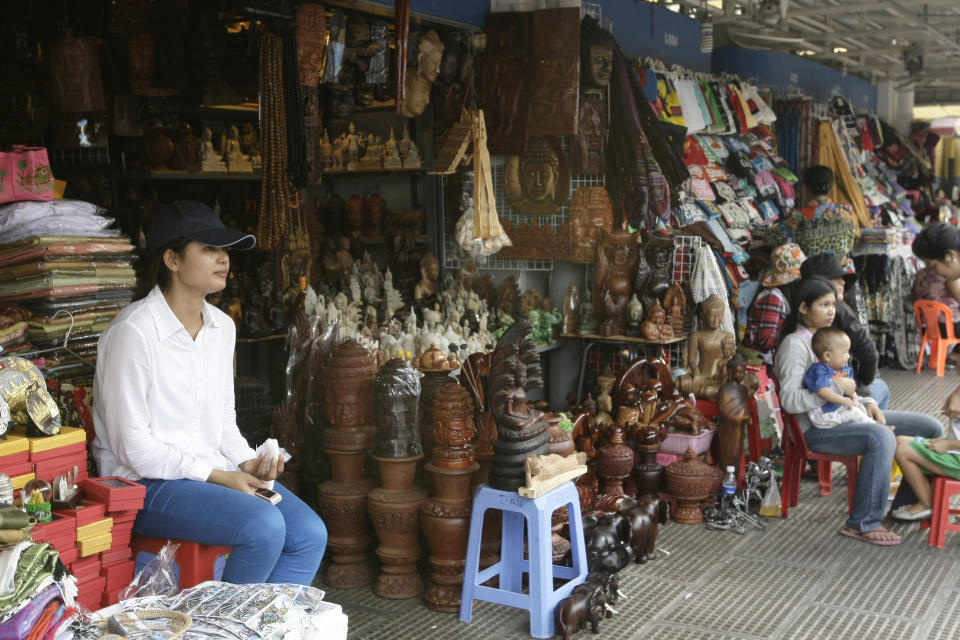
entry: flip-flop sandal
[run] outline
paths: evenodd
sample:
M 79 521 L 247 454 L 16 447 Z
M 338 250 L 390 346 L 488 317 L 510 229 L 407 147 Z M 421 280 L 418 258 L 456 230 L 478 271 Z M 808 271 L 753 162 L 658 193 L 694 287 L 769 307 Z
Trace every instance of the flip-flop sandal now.
M 884 528 L 876 529 L 869 532 L 861 532 L 845 527 L 839 533 L 844 536 L 868 543 L 880 546 L 894 546 L 900 544 L 901 539 L 880 539 L 868 536 L 873 531 L 890 531 Z

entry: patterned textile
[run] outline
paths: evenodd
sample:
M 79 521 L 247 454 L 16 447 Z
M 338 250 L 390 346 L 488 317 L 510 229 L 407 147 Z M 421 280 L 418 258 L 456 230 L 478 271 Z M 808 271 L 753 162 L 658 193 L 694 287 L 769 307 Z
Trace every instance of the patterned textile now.
M 743 341 L 744 346 L 763 352 L 772 351 L 776 344 L 776 340 L 785 321 L 790 312 L 789 302 L 777 286 L 761 291 L 748 309 L 746 326 Z
M 850 255 L 854 245 L 856 224 L 853 211 L 848 205 L 828 201 L 812 203 L 782 220 L 768 231 L 766 238 L 768 244 L 779 245 L 788 242 L 794 242 L 800 246 L 807 255 L 814 255 L 825 252 L 832 252 L 844 257 Z
M 732 313 L 730 309 L 727 286 L 718 266 L 712 250 L 707 246 L 699 246 L 696 251 L 696 257 L 693 269 L 688 284 L 693 302 L 700 303 L 707 299 L 710 295 L 715 294 L 724 301 L 724 314 L 721 328 L 735 335 Z
M 944 278 L 938 275 L 931 266 L 927 266 L 917 272 L 912 289 L 912 301 L 923 300 L 934 300 L 947 306 L 952 313 L 954 322 L 960 322 L 960 304 L 946 289 Z

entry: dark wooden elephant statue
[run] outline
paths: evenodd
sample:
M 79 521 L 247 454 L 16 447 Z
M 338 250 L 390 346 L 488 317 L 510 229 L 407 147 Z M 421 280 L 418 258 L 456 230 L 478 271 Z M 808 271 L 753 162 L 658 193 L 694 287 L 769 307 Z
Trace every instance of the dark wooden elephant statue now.
M 591 630 L 594 634 L 599 633 L 599 623 L 604 617 L 606 606 L 606 597 L 602 586 L 587 583 L 576 586 L 570 596 L 558 602 L 555 611 L 555 632 L 565 640 L 569 640 L 571 636 L 579 632 L 585 622 L 591 623 Z
M 591 571 L 600 570 L 611 572 L 617 572 L 628 564 L 633 558 L 633 550 L 629 547 L 630 535 L 630 524 L 626 517 L 620 513 L 606 514 L 599 519 L 591 515 L 584 517 L 584 533 L 588 559 L 588 566 Z
M 621 505 L 621 513 L 629 523 L 631 532 L 630 543 L 636 563 L 642 564 L 655 558 L 655 546 L 658 533 L 659 524 L 665 516 L 665 506 L 661 500 L 649 498 L 640 498 L 630 507 L 630 502 L 626 501 Z
M 619 584 L 619 573 L 603 571 L 602 570 L 589 572 L 586 579 L 586 584 L 591 584 L 599 586 L 603 588 L 607 603 L 612 605 L 617 603 L 621 595 Z M 608 606 L 606 616 L 607 618 L 612 617 L 614 613 Z

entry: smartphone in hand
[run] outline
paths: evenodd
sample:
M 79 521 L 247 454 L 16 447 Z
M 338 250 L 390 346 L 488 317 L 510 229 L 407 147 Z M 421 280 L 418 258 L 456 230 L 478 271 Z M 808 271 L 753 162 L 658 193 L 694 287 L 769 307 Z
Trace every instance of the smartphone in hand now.
M 282 495 L 274 491 L 264 488 L 259 488 L 255 490 L 254 495 L 270 502 L 275 505 L 279 503 L 282 499 Z

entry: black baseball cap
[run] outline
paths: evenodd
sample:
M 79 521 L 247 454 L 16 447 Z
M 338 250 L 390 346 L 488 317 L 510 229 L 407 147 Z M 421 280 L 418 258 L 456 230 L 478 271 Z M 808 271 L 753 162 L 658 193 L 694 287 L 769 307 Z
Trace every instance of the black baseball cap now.
M 256 243 L 255 236 L 225 226 L 216 212 L 206 205 L 197 201 L 176 201 L 160 207 L 157 211 L 148 235 L 148 249 L 152 251 L 161 248 L 178 239 L 184 237 L 213 247 L 228 247 L 243 250 L 252 249 Z
M 845 271 L 839 258 L 835 253 L 829 252 L 825 252 L 808 257 L 801 265 L 800 270 L 801 278 L 807 278 L 813 276 L 821 276 L 828 279 L 843 278 L 847 286 L 852 285 L 857 279 L 857 273 L 849 273 Z

